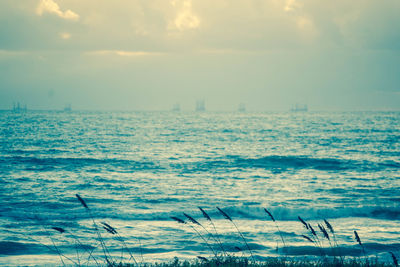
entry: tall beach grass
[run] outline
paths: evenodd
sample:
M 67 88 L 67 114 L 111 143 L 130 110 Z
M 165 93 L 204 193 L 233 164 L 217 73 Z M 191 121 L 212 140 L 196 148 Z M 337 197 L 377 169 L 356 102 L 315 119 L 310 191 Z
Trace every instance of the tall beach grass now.
M 267 258 L 257 257 L 257 251 L 246 238 L 246 234 L 240 230 L 240 226 L 228 212 L 219 207 L 209 210 L 199 207 L 201 214 L 200 218 L 196 218 L 187 212 L 183 212 L 181 216 L 171 216 L 170 219 L 176 222 L 177 227 L 184 227 L 193 233 L 193 237 L 198 239 L 210 253 L 206 255 L 199 255 L 190 261 L 181 261 L 177 258 L 165 263 L 147 263 L 142 254 L 137 255 L 129 248 L 124 237 L 120 234 L 119 230 L 108 222 L 103 221 L 99 222 L 95 219 L 88 203 L 80 195 L 76 194 L 77 203 L 85 210 L 91 222 L 90 230 L 95 236 L 94 240 L 90 240 L 92 245 L 87 245 L 88 241 L 81 237 L 72 230 L 55 225 L 46 230 L 58 234 L 54 237 L 49 235 L 52 246 L 46 246 L 54 254 L 58 255 L 61 266 L 184 266 L 188 267 L 195 266 L 338 266 L 398 266 L 398 251 L 387 251 L 390 262 L 384 261 L 373 255 L 368 255 L 359 233 L 354 229 L 354 246 L 359 246 L 361 257 L 351 257 L 344 255 L 336 236 L 336 231 L 330 222 L 326 219 L 311 223 L 298 216 L 299 224 L 303 226 L 303 232 L 297 233 L 300 238 L 313 245 L 320 255 L 315 257 L 299 256 L 293 257 L 287 254 L 287 244 L 278 221 L 269 209 L 264 208 L 265 216 L 265 223 L 274 223 L 281 245 L 280 256 Z M 219 219 L 223 218 L 233 226 L 234 231 L 230 233 L 232 240 L 236 240 L 237 244 L 224 244 L 214 218 L 209 214 L 219 215 Z M 69 240 L 71 247 L 75 247 L 76 255 L 66 255 L 54 240 L 57 236 Z M 120 244 L 120 256 L 111 252 L 107 243 L 111 239 Z M 233 252 L 229 246 L 237 250 L 240 254 Z M 107 234 L 110 239 L 104 238 Z M 146 261 L 152 262 L 151 258 Z

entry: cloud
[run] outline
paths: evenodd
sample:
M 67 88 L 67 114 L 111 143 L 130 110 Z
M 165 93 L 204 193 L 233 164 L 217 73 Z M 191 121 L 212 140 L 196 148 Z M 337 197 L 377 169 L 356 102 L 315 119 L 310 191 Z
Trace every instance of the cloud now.
M 8 50 L 4 50 L 0 49 L 0 58 L 5 57 L 22 56 L 27 54 L 27 52 L 25 51 L 20 51 Z
M 41 16 L 45 13 L 47 13 L 54 14 L 64 19 L 77 21 L 78 19 L 79 21 L 79 15 L 69 9 L 63 12 L 58 4 L 52 0 L 41 0 L 36 10 L 37 15 Z
M 64 32 L 60 33 L 60 38 L 66 40 L 67 40 L 71 38 L 71 34 L 67 32 Z
M 245 54 L 250 55 L 254 55 L 258 54 L 265 53 L 265 50 L 252 50 L 234 49 L 201 49 L 194 51 L 201 54 L 214 55 L 236 55 L 240 54 L 243 55 Z
M 126 57 L 130 57 L 149 56 L 161 55 L 164 53 L 156 52 L 137 51 L 133 51 L 115 50 L 96 50 L 94 51 L 90 51 L 85 53 L 88 55 L 110 55 Z
M 284 5 L 284 10 L 287 12 L 294 11 L 302 7 L 302 3 L 301 5 L 297 0 L 287 0 L 285 6 Z
M 24 1 L 0 0 L 0 16 L 6 23 L 0 24 L 1 48 L 13 50 L 18 49 L 26 50 L 39 49 L 79 49 L 83 51 L 103 50 L 140 51 L 189 51 L 208 50 L 212 51 L 293 49 L 309 47 L 318 48 L 337 48 L 383 49 L 400 50 L 400 33 L 394 25 L 399 25 L 400 0 L 389 0 L 379 3 L 373 0 L 342 0 L 332 1 L 308 0 L 221 0 L 217 1 L 207 0 L 83 0 L 28 0 Z M 47 16 L 56 16 L 63 19 L 49 23 L 45 20 L 37 19 L 36 15 Z M 79 19 L 79 23 L 69 24 L 64 22 Z M 64 31 L 70 33 L 71 38 L 59 34 Z M 61 38 L 67 40 L 69 42 L 60 42 Z
M 300 34 L 302 35 L 305 40 L 313 40 L 317 34 L 317 31 L 313 21 L 308 17 L 304 16 L 300 16 L 296 18 L 296 24 L 299 30 L 300 30 Z
M 176 7 L 178 11 L 175 17 L 172 22 L 171 21 L 168 28 L 171 29 L 176 29 L 180 31 L 198 28 L 200 25 L 200 19 L 193 13 L 191 0 L 177 1 L 175 0 L 171 2 L 172 6 Z

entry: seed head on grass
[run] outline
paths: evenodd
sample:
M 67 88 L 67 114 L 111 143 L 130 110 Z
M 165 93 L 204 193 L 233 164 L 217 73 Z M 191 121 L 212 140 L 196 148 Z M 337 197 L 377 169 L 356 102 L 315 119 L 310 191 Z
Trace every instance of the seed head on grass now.
M 299 220 L 304 226 L 308 231 L 309 227 L 308 225 L 299 215 L 298 217 Z
M 114 235 L 115 233 L 110 229 L 105 226 L 103 226 L 104 229 L 111 234 Z
M 189 219 L 189 221 L 193 223 L 194 224 L 201 226 L 201 224 L 199 222 L 189 215 L 185 213 L 183 213 L 184 216 Z
M 115 235 L 116 233 L 117 235 L 117 231 L 114 229 L 116 228 L 114 228 L 108 224 L 104 222 L 100 223 L 102 224 L 104 229 L 111 234 Z
M 65 231 L 63 228 L 59 227 L 52 227 L 52 229 L 58 231 L 60 233 L 64 233 Z
M 217 206 L 218 211 L 228 220 L 232 222 L 233 222 L 233 221 L 230 216 L 221 209 L 218 207 Z
M 335 232 L 331 224 L 325 219 L 324 220 L 326 226 L 333 235 Z
M 324 237 L 328 240 L 330 240 L 330 238 L 324 226 L 319 224 L 318 225 L 318 226 Z
M 197 256 L 197 258 L 205 262 L 209 262 L 210 261 L 206 258 L 201 256 Z
M 398 267 L 398 261 L 396 257 L 393 252 L 389 252 L 391 255 L 393 262 L 393 264 L 397 267 Z
M 112 233 L 113 231 L 116 235 L 117 232 L 115 228 L 105 222 L 102 222 L 102 224 L 111 230 L 112 230 Z
M 312 224 L 308 224 L 308 228 L 306 229 L 309 229 L 312 234 L 312 235 L 317 236 L 317 235 L 314 229 L 311 225 Z
M 264 210 L 269 216 L 274 223 L 275 221 L 275 220 L 272 214 L 265 208 L 264 209 Z
M 187 223 L 183 220 L 177 217 L 171 216 L 173 217 L 169 217 L 172 219 L 178 222 L 178 223 L 185 224 Z
M 362 245 L 362 243 L 360 238 L 357 232 L 358 231 L 354 231 L 355 239 L 359 244 L 361 247 Z
M 312 239 L 305 235 L 301 235 L 303 238 L 312 243 L 314 243 L 314 241 Z
M 199 209 L 202 213 L 205 218 L 209 221 L 211 221 L 211 217 L 204 211 L 205 210 L 200 207 L 198 207 Z
M 76 194 L 77 199 L 78 199 L 83 206 L 87 209 L 89 209 L 86 203 L 81 197 L 79 194 Z

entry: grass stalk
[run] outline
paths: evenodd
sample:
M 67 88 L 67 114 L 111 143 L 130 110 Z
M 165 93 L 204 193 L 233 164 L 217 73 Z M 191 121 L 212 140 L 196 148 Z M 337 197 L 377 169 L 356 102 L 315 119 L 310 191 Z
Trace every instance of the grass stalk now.
M 218 241 L 214 235 L 209 231 L 199 222 L 191 216 L 185 213 L 182 214 L 191 222 L 195 225 L 197 225 L 201 227 L 214 241 L 214 242 L 218 244 Z M 223 251 L 220 252 L 223 253 Z
M 365 258 L 367 258 L 366 255 L 365 251 L 364 246 L 359 236 L 357 231 L 355 229 L 354 232 L 355 239 L 357 242 L 361 247 Z
M 106 264 L 111 264 L 112 261 L 111 256 L 108 250 L 102 237 L 98 227 L 91 212 L 91 211 L 86 203 L 82 197 L 78 194 L 75 194 L 76 197 L 85 209 L 89 215 L 93 223 L 94 228 L 96 233 L 98 237 L 98 241 L 100 242 L 106 262 L 108 263 Z M 108 253 L 108 257 L 107 255 Z
M 253 262 L 255 262 L 255 260 L 252 251 L 249 246 L 246 240 L 236 224 L 228 214 L 218 207 L 217 206 L 218 211 L 228 220 L 233 224 L 240 236 L 244 242 L 251 256 Z
M 212 247 L 209 243 L 197 229 L 190 224 L 189 224 L 185 221 L 177 217 L 171 217 L 171 218 L 179 223 L 184 224 L 188 226 L 193 230 L 196 232 L 196 233 L 204 242 L 212 252 L 217 259 L 218 257 L 218 256 L 214 249 Z
M 398 267 L 398 261 L 396 257 L 393 252 L 389 252 L 392 258 L 394 266 L 397 267 Z
M 92 255 L 93 249 L 90 251 L 86 248 L 84 244 L 82 244 L 78 237 L 71 232 L 63 228 L 59 227 L 52 227 L 53 230 L 55 230 L 61 234 L 65 233 L 71 236 L 75 243 L 87 253 L 88 253 L 88 259 L 92 258 L 95 261 L 96 265 L 96 266 L 100 266 L 93 254 Z M 77 253 L 79 256 L 78 251 L 78 247 L 77 249 Z M 79 261 L 79 257 L 78 259 L 78 263 L 80 266 Z
M 284 249 L 286 246 L 286 244 L 284 240 L 283 235 L 273 215 L 265 208 L 264 209 L 264 210 L 269 216 L 274 223 L 279 233 Z
M 111 234 L 117 237 L 116 239 L 123 244 L 123 246 L 126 250 L 130 256 L 129 260 L 133 259 L 134 262 L 137 266 L 138 264 L 132 253 L 126 244 L 122 237 L 116 229 L 107 223 L 105 222 L 100 223 L 102 224 L 104 229 Z
M 213 228 L 215 233 L 215 237 L 221 249 L 221 250 L 226 257 L 227 255 L 227 253 L 223 246 L 216 228 L 215 223 L 214 225 L 213 221 L 206 211 L 200 207 L 198 207 L 201 212 L 202 212 L 203 216 L 204 217 L 209 221 Z

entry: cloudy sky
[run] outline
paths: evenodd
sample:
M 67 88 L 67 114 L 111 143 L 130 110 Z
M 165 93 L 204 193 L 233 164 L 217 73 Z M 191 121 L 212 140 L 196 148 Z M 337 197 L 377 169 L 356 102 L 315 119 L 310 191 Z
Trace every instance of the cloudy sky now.
M 17 100 L 33 109 L 61 109 L 68 103 L 75 109 L 136 110 L 164 110 L 179 102 L 184 110 L 192 110 L 196 99 L 204 99 L 209 110 L 234 110 L 241 101 L 246 104 L 248 110 L 262 111 L 287 110 L 297 102 L 307 104 L 311 110 L 400 110 L 400 0 L 303 0 L 72 0 L 0 0 L 0 109 L 9 109 Z

